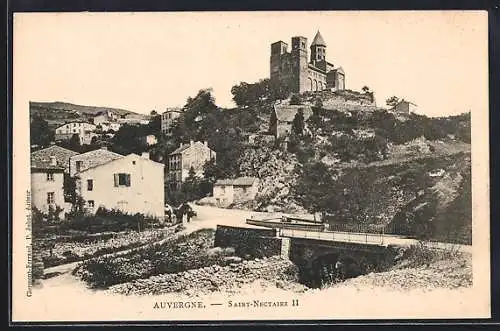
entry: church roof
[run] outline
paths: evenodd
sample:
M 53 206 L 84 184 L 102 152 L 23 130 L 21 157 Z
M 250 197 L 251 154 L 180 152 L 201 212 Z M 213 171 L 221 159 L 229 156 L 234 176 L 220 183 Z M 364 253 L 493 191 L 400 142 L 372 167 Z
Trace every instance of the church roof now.
M 311 46 L 319 45 L 324 46 L 326 47 L 326 43 L 323 39 L 318 29 L 318 31 L 312 42 Z

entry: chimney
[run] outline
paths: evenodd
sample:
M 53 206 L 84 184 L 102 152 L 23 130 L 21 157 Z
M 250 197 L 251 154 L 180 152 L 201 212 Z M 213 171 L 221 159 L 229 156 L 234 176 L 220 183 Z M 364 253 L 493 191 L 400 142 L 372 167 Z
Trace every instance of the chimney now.
M 141 157 L 146 159 L 150 159 L 150 155 L 149 152 L 142 152 Z
M 183 145 L 182 141 L 181 143 L 180 141 L 179 147 L 181 148 Z
M 190 140 L 190 144 L 191 146 L 195 143 L 194 142 L 193 140 Z
M 101 146 L 101 149 L 104 150 L 108 150 L 107 146 Z
M 57 164 L 56 157 L 54 156 L 50 156 L 50 165 L 53 166 L 57 166 Z
M 208 142 L 207 141 L 203 141 L 204 146 L 208 147 Z

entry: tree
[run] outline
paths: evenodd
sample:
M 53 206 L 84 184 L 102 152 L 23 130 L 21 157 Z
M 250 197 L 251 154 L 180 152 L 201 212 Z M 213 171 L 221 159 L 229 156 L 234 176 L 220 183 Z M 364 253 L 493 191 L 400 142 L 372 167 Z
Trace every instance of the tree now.
M 158 114 L 156 110 L 152 110 L 150 113 L 150 116 L 153 117 L 157 116 Z
M 315 162 L 304 165 L 303 174 L 298 181 L 295 188 L 295 192 L 297 195 L 300 202 L 312 213 L 321 211 L 328 212 L 334 212 L 338 210 L 339 206 L 335 182 L 332 177 L 331 172 L 326 165 L 320 162 Z
M 302 103 L 302 102 L 299 95 L 297 94 L 292 94 L 290 98 L 290 105 L 301 105 Z
M 302 108 L 299 108 L 293 120 L 292 125 L 292 132 L 298 136 L 302 136 L 304 131 L 305 126 L 304 119 L 304 113 Z
M 75 151 L 80 151 L 81 147 L 82 147 L 80 141 L 79 134 L 73 134 L 69 141 L 69 145 L 70 149 L 71 149 Z
M 370 88 L 369 87 L 365 85 L 365 86 L 362 87 L 362 92 L 366 94 L 370 92 Z
M 37 114 L 33 116 L 30 125 L 30 141 L 32 145 L 38 145 L 43 147 L 48 146 L 50 142 L 54 140 L 54 133 L 50 129 L 48 123 L 39 115 Z
M 393 96 L 389 98 L 386 101 L 387 106 L 393 107 L 399 103 L 400 101 L 399 97 Z

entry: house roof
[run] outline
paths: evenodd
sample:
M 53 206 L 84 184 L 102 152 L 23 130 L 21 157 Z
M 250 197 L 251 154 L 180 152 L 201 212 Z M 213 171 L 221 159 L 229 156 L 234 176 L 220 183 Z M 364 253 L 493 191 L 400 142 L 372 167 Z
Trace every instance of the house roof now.
M 180 146 L 175 150 L 168 155 L 173 155 L 182 153 L 188 149 L 196 144 L 200 144 L 204 146 L 204 143 L 200 141 L 195 141 L 191 146 L 191 143 L 187 143 Z M 207 148 L 209 148 L 208 146 Z
M 119 154 L 121 157 L 109 160 L 105 162 L 98 164 L 92 165 L 91 167 L 87 167 L 84 169 L 80 171 L 80 173 L 109 164 L 125 158 L 128 158 L 141 159 L 145 161 L 150 162 L 159 166 L 165 167 L 163 163 L 152 161 L 154 160 L 144 158 L 134 153 L 132 153 L 125 156 Z
M 80 169 L 80 173 L 86 170 L 109 162 L 123 157 L 123 155 L 110 151 L 101 148 L 101 149 L 94 150 L 71 157 L 71 160 L 80 161 L 89 161 L 83 163 Z
M 31 153 L 31 168 L 49 169 L 53 169 L 64 168 L 69 167 L 69 159 L 73 156 L 77 155 L 80 153 L 55 145 L 54 145 L 47 148 Z M 54 156 L 56 159 L 56 166 L 51 164 L 51 156 Z
M 316 36 L 315 34 L 315 36 L 311 45 L 312 46 L 325 46 L 326 48 L 326 44 L 318 29 Z
M 186 150 L 192 145 L 189 144 L 183 144 L 183 145 L 179 147 L 175 150 L 168 155 L 173 155 L 181 153 Z
M 300 108 L 304 109 L 303 110 L 304 116 L 304 120 L 307 120 L 312 114 L 312 110 L 310 106 L 308 105 L 287 105 L 279 104 L 274 106 L 274 108 L 277 120 L 281 122 L 291 122 L 294 120 L 295 116 Z
M 254 184 L 257 179 L 258 178 L 252 177 L 238 177 L 240 178 L 230 179 L 221 179 L 217 180 L 215 184 L 216 186 L 223 185 L 244 186 L 250 186 Z
M 411 104 L 412 105 L 417 106 L 416 104 L 407 100 L 402 99 L 402 100 L 399 101 L 398 104 L 405 103 Z

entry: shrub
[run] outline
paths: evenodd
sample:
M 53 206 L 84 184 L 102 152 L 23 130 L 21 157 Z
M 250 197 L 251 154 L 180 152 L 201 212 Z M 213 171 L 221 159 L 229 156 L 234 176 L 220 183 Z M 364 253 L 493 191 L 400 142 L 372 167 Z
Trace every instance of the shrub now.
M 225 254 L 215 254 L 209 250 L 213 247 L 214 234 L 214 230 L 203 229 L 185 236 L 181 236 L 171 241 L 164 242 L 160 244 L 152 244 L 147 247 L 135 249 L 131 252 L 118 256 L 111 256 L 92 259 L 84 262 L 73 272 L 93 287 L 107 287 L 113 285 L 130 281 L 141 278 L 146 278 L 156 275 L 166 273 L 176 273 L 192 269 L 196 269 L 216 264 L 223 264 L 224 260 Z M 222 252 L 228 254 L 230 252 Z

